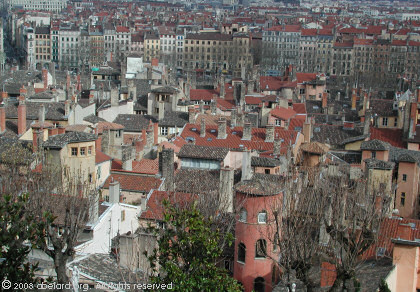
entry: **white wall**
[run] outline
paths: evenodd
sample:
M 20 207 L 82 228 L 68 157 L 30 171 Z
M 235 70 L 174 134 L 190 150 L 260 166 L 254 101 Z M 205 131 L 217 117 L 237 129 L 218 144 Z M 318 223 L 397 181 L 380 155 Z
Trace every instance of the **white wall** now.
M 103 185 L 110 174 L 111 166 L 111 160 L 109 160 L 98 164 L 96 164 L 95 169 L 97 175 L 96 176 L 96 186 L 97 188 Z
M 80 245 L 75 248 L 76 252 L 86 254 L 100 253 L 107 254 L 111 251 L 111 240 L 118 234 L 123 234 L 129 232 L 127 231 L 135 232 L 139 225 L 138 220 L 138 216 L 140 212 L 140 207 L 120 203 L 117 204 L 101 203 L 109 205 L 109 208 L 101 215 L 96 223 L 92 226 L 93 230 L 93 239 Z M 125 211 L 125 220 L 121 221 L 122 211 Z
M 98 116 L 104 119 L 109 122 L 113 122 L 118 115 L 119 114 L 132 114 L 134 113 L 133 108 L 133 103 L 134 102 L 130 101 L 125 104 L 114 107 L 110 107 L 103 109 L 98 112 Z

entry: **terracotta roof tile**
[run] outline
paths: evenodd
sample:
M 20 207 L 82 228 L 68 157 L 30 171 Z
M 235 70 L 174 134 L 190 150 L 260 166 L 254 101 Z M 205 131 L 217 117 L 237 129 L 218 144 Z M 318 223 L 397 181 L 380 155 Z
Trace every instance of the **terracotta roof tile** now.
M 139 161 L 133 161 L 132 167 L 132 171 L 136 173 L 149 174 L 151 174 L 156 175 L 159 171 L 159 164 L 158 159 L 143 159 Z
M 280 107 L 281 108 L 276 108 L 270 111 L 270 114 L 275 117 L 284 120 L 288 120 L 296 115 L 296 113 L 293 109 Z
M 116 174 L 114 173 L 109 176 L 104 185 L 104 188 L 107 189 L 109 188 L 109 182 L 116 181 L 120 182 L 120 186 L 121 190 L 132 191 L 143 192 L 147 193 L 153 189 L 158 189 L 162 181 L 158 178 L 153 177 L 149 176 L 144 176 L 136 175 L 125 173 L 120 173 Z
M 111 160 L 112 158 L 106 154 L 101 151 L 97 150 L 96 149 L 95 163 L 98 164 L 102 163 L 103 162 Z

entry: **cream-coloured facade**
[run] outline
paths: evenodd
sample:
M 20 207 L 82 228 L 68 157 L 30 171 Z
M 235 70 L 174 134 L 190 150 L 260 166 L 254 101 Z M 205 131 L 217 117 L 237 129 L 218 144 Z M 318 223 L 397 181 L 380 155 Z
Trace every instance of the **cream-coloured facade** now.
M 150 62 L 154 58 L 159 58 L 160 54 L 160 38 L 154 35 L 148 35 L 145 37 L 144 44 L 144 58 L 146 62 Z
M 9 10 L 9 11 L 14 8 L 20 8 L 26 10 L 49 11 L 55 12 L 59 12 L 63 9 L 67 7 L 67 1 L 65 0 L 51 0 L 47 1 L 37 0 L 6 0 L 8 4 L 7 6 Z

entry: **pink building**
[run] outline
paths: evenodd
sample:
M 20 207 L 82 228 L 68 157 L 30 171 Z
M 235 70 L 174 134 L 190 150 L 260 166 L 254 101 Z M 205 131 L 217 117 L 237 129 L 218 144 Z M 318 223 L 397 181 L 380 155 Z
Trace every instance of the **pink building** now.
M 281 211 L 282 201 L 283 194 L 279 185 L 279 177 L 274 175 L 254 174 L 251 179 L 240 182 L 236 187 L 236 207 L 239 214 L 235 233 L 234 278 L 242 283 L 245 292 L 258 291 L 271 292 L 275 283 L 273 283 L 273 270 L 276 271 L 276 267 L 273 261 L 276 257 L 276 252 L 278 248 L 274 244 L 273 240 L 276 233 L 274 214 Z

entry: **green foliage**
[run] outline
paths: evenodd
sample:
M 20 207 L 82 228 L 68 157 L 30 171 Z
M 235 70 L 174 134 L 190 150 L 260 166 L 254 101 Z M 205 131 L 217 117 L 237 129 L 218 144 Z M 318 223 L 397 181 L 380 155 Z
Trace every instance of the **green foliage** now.
M 165 211 L 164 216 L 165 229 L 161 230 L 154 228 L 150 228 L 158 237 L 158 248 L 148 258 L 156 275 L 159 273 L 161 275 L 152 277 L 152 283 L 173 283 L 173 286 L 176 291 L 241 291 L 238 283 L 228 275 L 227 271 L 216 266 L 216 261 L 222 254 L 222 249 L 219 243 L 221 235 L 219 231 L 210 229 L 212 222 L 204 217 L 194 204 L 190 209 L 180 209 L 171 205 L 167 202 L 164 202 Z M 232 233 L 227 235 L 230 246 L 232 244 L 233 238 Z
M 37 220 L 27 211 L 26 207 L 28 203 L 28 195 L 25 194 L 14 198 L 9 195 L 3 195 L 0 199 L 0 257 L 2 260 L 0 263 L 0 281 L 7 278 L 13 283 L 32 283 L 36 281 L 34 277 L 34 272 L 37 267 L 36 265 L 32 265 L 26 261 L 27 256 L 31 249 L 31 247 L 44 238 L 44 228 L 48 220 Z
M 391 291 L 386 282 L 384 279 L 381 279 L 381 281 L 379 287 L 379 292 L 391 292 Z

